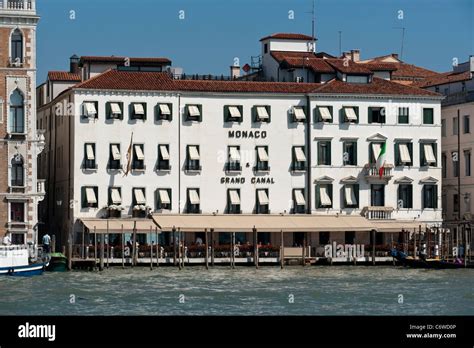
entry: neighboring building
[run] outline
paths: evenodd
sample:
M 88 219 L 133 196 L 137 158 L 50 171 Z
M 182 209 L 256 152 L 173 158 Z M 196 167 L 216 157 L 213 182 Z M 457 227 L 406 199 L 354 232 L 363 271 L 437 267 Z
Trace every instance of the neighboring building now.
M 37 206 L 44 196 L 44 181 L 37 179 L 37 157 L 44 145 L 44 140 L 41 131 L 37 131 L 36 124 L 36 28 L 39 18 L 36 14 L 35 0 L 1 0 L 0 6 L 0 148 L 0 239 L 10 233 L 13 244 L 36 244 L 38 227 Z
M 474 82 L 473 78 L 474 66 L 474 56 L 471 56 L 469 61 L 454 67 L 452 71 L 418 82 L 417 86 L 443 94 L 445 98 L 442 102 L 442 145 L 443 187 L 442 192 L 445 221 L 450 222 L 464 220 L 472 220 L 472 211 L 471 202 L 474 195 L 474 182 L 472 160 L 474 145 L 474 123 Z M 458 186 L 458 179 L 460 184 L 460 193 Z
M 43 173 L 49 172 L 47 205 L 44 212 L 49 214 L 48 222 L 65 242 L 73 227 L 77 242 L 88 220 L 107 218 L 145 218 L 149 214 L 308 214 L 324 216 L 348 216 L 378 223 L 376 230 L 396 232 L 423 224 L 438 226 L 442 221 L 438 186 L 441 181 L 440 150 L 440 94 L 391 82 L 354 63 L 344 64 L 344 59 L 324 59 L 328 74 L 318 67 L 310 79 L 311 83 L 234 81 L 178 79 L 165 72 L 113 68 L 69 87 L 38 108 L 39 122 L 45 127 L 48 151 L 41 158 Z M 263 71 L 269 76 L 297 76 L 303 69 L 283 72 L 274 64 L 276 55 L 307 54 L 312 39 L 307 36 L 280 34 L 262 39 Z M 315 245 L 326 243 L 330 239 L 345 242 L 369 243 L 368 234 L 355 233 L 357 224 L 344 227 L 327 226 L 327 232 L 313 233 L 308 243 Z M 285 236 L 286 245 L 301 245 L 303 236 L 296 232 Z M 375 160 L 385 146 L 386 162 L 380 174 L 375 168 Z M 279 245 L 278 234 L 259 234 L 260 242 Z M 60 110 L 68 110 L 70 105 L 71 117 L 54 116 Z M 376 238 L 379 244 L 391 242 L 383 233 Z M 239 236 L 241 243 L 252 239 L 246 234 Z M 220 234 L 220 243 L 228 242 L 226 234 Z M 130 149 L 131 161 L 126 160 Z

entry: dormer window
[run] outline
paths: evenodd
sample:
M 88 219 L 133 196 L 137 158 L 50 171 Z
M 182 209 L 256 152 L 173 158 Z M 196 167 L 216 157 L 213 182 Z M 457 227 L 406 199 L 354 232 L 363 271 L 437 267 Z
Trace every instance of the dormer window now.
M 346 78 L 346 82 L 349 83 L 356 83 L 365 84 L 369 83 L 369 76 L 367 75 L 347 75 Z

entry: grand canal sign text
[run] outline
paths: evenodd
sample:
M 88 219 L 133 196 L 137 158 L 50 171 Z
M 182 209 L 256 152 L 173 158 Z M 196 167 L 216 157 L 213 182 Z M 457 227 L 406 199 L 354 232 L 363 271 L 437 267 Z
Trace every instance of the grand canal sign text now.
M 245 184 L 247 178 L 243 177 L 221 177 L 220 182 L 222 184 Z M 249 180 L 251 184 L 274 184 L 275 182 L 273 177 L 253 177 Z

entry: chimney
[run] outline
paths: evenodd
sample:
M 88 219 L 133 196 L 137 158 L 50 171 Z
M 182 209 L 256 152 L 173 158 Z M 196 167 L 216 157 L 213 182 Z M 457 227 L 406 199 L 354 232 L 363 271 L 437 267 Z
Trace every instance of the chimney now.
M 78 56 L 74 54 L 74 55 L 70 57 L 70 73 L 78 74 L 79 72 L 79 60 L 80 60 Z
M 351 50 L 351 60 L 354 62 L 359 62 L 360 60 L 360 50 L 358 49 L 355 49 Z
M 234 66 L 230 66 L 230 75 L 232 79 L 235 79 L 240 77 L 240 66 L 238 66 L 232 65 Z

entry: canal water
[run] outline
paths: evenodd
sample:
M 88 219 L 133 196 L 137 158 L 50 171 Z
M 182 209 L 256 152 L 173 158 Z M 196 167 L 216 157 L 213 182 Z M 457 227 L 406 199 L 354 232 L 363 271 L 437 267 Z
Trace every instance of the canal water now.
M 250 267 L 239 267 L 234 270 L 224 267 L 216 267 L 209 270 L 199 267 L 188 267 L 181 271 L 171 267 L 126 269 L 111 268 L 102 272 L 75 271 L 66 273 L 48 273 L 32 278 L 0 277 L 0 315 L 474 315 L 474 270 L 468 269 L 450 270 L 434 270 L 408 269 L 400 267 L 375 267 L 353 266 L 303 267 L 292 266 L 282 270 L 278 267 L 262 267 L 257 270 Z

